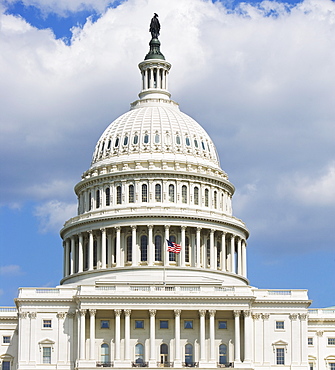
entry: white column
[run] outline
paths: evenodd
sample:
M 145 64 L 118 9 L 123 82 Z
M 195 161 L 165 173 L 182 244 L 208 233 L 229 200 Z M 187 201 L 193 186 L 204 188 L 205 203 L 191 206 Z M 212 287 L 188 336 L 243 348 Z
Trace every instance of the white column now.
M 67 329 L 68 327 L 67 334 L 68 332 L 67 337 L 68 338 L 67 343 L 67 362 L 68 364 L 72 364 L 74 360 L 74 321 L 75 313 L 73 312 L 69 312 L 66 314 L 67 318 Z
M 251 357 L 252 349 L 251 347 L 253 342 L 252 337 L 253 339 L 252 330 L 252 322 L 251 313 L 249 310 L 245 310 L 244 312 L 243 310 L 244 320 L 244 363 L 248 363 L 251 362 Z
M 175 351 L 174 366 L 177 367 L 181 366 L 181 357 L 180 338 L 180 320 L 181 310 L 177 309 L 174 310 L 175 318 Z
M 130 361 L 131 357 L 130 356 L 130 319 L 131 311 L 130 309 L 126 309 L 125 311 L 124 309 L 125 319 L 125 349 L 124 347 L 125 353 L 125 360 L 126 360 Z
M 212 269 L 216 269 L 215 265 L 214 248 L 214 234 L 215 230 L 213 229 L 211 229 L 210 232 L 210 268 Z
M 197 249 L 196 256 L 196 267 L 200 268 L 201 264 L 201 251 L 200 247 L 201 237 L 201 228 L 197 228 L 196 235 L 196 251 Z
M 67 352 L 66 342 L 67 342 L 63 334 L 65 330 L 64 325 L 64 320 L 66 316 L 66 312 L 60 312 L 56 315 L 58 319 L 58 334 L 57 332 L 58 338 L 57 337 L 58 344 L 57 363 L 64 362 L 62 363 L 66 362 L 67 356 L 66 350 Z
M 168 71 L 166 71 L 165 76 L 165 89 L 168 90 Z
M 65 244 L 65 252 L 64 257 L 65 255 L 64 262 L 64 277 L 68 276 L 69 274 L 69 263 L 70 245 L 70 240 L 68 239 L 66 239 Z
M 91 229 L 89 232 L 88 230 L 89 236 L 89 270 L 93 270 L 93 265 L 94 247 L 93 248 L 94 241 L 93 236 L 93 232 Z
M 215 315 L 216 311 L 214 310 L 209 310 L 210 320 L 209 325 L 210 323 L 210 360 L 211 362 L 215 362 L 215 357 L 216 359 L 215 352 L 216 354 L 215 339 Z
M 150 351 L 149 366 L 152 367 L 157 367 L 156 361 L 155 346 L 155 322 L 156 310 L 152 309 L 149 310 L 150 318 Z
M 247 277 L 247 259 L 246 246 L 246 242 L 247 241 L 243 240 L 242 245 L 242 275 L 245 277 Z
M 134 225 L 132 225 L 132 266 L 137 266 L 141 260 L 141 256 L 139 254 L 138 256 L 137 243 L 137 234 L 136 229 L 138 228 Z
M 149 83 L 150 81 L 149 87 L 152 88 L 154 87 L 154 83 L 153 72 L 153 68 L 151 68 L 149 69 L 150 73 L 150 79 Z
M 206 361 L 206 356 L 205 337 L 205 320 L 206 310 L 199 310 L 200 322 L 200 361 L 202 362 Z
M 116 267 L 120 267 L 121 265 L 121 229 L 120 227 L 116 227 Z
M 185 265 L 185 234 L 186 226 L 181 226 L 181 256 L 181 260 L 180 262 L 182 267 L 186 266 Z
M 235 273 L 235 236 L 233 235 L 231 236 L 230 253 L 230 272 Z
M 144 82 L 143 86 L 144 90 L 148 89 L 148 70 L 146 70 L 148 69 L 144 70 Z
M 96 310 L 94 309 L 89 309 L 90 317 L 90 360 L 95 360 L 95 320 Z
M 240 237 L 238 237 L 237 257 L 237 264 L 238 272 L 237 270 L 238 275 L 242 275 L 242 245 L 242 241 Z
M 120 319 L 121 311 L 120 309 L 116 309 L 115 311 L 114 309 L 115 315 L 115 360 L 120 360 L 120 342 L 121 338 L 120 329 L 121 329 L 120 324 Z
M 226 271 L 226 238 L 225 240 L 226 233 L 224 232 L 222 232 L 221 241 L 221 255 L 220 266 L 222 271 Z
M 29 313 L 30 323 L 30 340 L 29 347 L 30 345 L 29 352 L 29 362 L 34 363 L 35 363 L 36 359 L 35 354 L 36 354 L 36 350 L 34 346 L 32 345 L 35 343 L 35 339 L 36 317 L 36 312 L 31 312 Z
M 264 351 L 263 344 L 263 331 L 262 327 L 263 323 L 261 319 L 261 314 L 259 313 L 253 313 L 252 315 L 254 330 L 253 342 L 255 343 L 254 347 L 253 358 L 255 365 L 261 365 L 263 361 L 263 349 Z M 256 344 L 259 343 L 259 345 Z
M 71 236 L 70 241 L 71 261 L 70 259 L 70 274 L 73 274 L 75 270 L 74 268 L 75 266 L 75 241 L 74 236 Z
M 270 315 L 267 313 L 263 314 L 262 313 L 263 323 L 263 365 L 268 366 L 269 366 L 271 362 L 271 358 L 272 354 L 271 351 L 265 349 L 269 347 L 268 346 L 270 342 L 270 334 L 271 332 L 269 326 L 269 319 Z
M 308 315 L 305 313 L 299 315 L 300 319 L 300 325 L 301 331 L 300 336 L 303 341 L 303 338 L 307 338 L 308 334 L 308 328 L 307 323 Z M 301 348 L 301 365 L 303 366 L 307 366 L 308 361 L 308 357 L 307 346 L 302 345 Z
M 153 266 L 153 263 L 155 259 L 155 254 L 154 256 L 155 251 L 153 241 L 153 225 L 148 225 L 148 264 L 149 266 Z
M 291 352 L 291 365 L 298 365 L 300 361 L 300 334 L 298 316 L 297 314 L 290 314 L 289 317 L 291 321 L 291 341 L 292 345 Z
M 83 234 L 81 233 L 79 233 L 78 238 L 79 238 L 78 253 L 78 273 L 83 272 Z
M 237 310 L 234 311 L 235 325 L 235 357 L 234 361 L 236 362 L 240 362 L 241 361 L 240 356 L 240 317 L 241 311 Z
M 84 309 L 80 309 L 79 311 L 80 317 L 80 335 L 79 354 L 80 360 L 85 360 L 86 358 L 85 350 L 86 346 L 85 339 L 85 329 L 86 311 L 88 310 Z
M 110 232 L 109 232 L 107 236 L 108 242 L 108 268 L 111 268 L 114 261 L 113 262 L 112 249 L 112 236 Z
M 165 239 L 163 243 L 164 253 L 164 264 L 165 266 L 169 266 L 169 252 L 167 250 L 167 241 L 169 238 L 169 227 L 171 226 L 165 225 Z
M 106 230 L 105 228 L 101 228 L 101 267 L 102 269 L 106 269 Z

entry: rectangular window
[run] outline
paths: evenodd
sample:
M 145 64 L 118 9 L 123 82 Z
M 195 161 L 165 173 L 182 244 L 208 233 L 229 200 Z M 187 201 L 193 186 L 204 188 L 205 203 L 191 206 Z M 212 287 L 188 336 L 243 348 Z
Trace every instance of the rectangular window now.
M 284 321 L 276 321 L 276 329 L 284 329 Z
M 335 338 L 328 338 L 328 345 L 335 345 Z
M 218 321 L 218 329 L 227 329 L 227 321 Z
M 284 348 L 277 348 L 276 351 L 276 364 L 279 365 L 284 365 L 285 363 L 284 352 Z
M 329 363 L 329 366 L 330 370 L 335 370 L 335 363 Z
M 43 320 L 43 328 L 51 328 L 52 326 L 52 321 L 50 320 Z
M 43 347 L 43 363 L 46 364 L 51 364 L 51 347 Z
M 313 345 L 313 339 L 314 338 L 310 337 L 308 339 L 308 345 Z
M 184 323 L 184 329 L 193 329 L 193 320 L 185 320 Z
M 314 368 L 314 364 L 313 363 L 309 363 L 309 370 L 313 370 Z
M 168 321 L 166 320 L 160 320 L 160 329 L 168 329 Z
M 2 361 L 2 370 L 10 370 L 10 361 Z
M 3 336 L 3 344 L 9 344 L 10 342 L 10 336 Z
M 144 329 L 144 320 L 135 320 L 135 329 Z
M 109 320 L 102 320 L 100 321 L 101 327 L 101 329 L 108 329 L 110 328 L 110 324 Z

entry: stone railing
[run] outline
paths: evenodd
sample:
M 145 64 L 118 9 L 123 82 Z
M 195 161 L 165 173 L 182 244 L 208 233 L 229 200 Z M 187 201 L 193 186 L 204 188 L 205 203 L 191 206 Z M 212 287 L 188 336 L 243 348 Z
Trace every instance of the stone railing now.
M 96 365 L 96 367 L 114 367 L 114 363 L 112 362 L 97 362 Z

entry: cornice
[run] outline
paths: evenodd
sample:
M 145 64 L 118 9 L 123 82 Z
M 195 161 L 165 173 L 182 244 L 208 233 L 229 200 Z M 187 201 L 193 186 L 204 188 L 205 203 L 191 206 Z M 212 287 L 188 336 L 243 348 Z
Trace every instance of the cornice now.
M 76 301 L 81 302 L 84 300 L 97 300 L 102 301 L 111 300 L 115 301 L 116 300 L 122 300 L 145 301 L 143 300 L 150 301 L 157 301 L 165 300 L 174 301 L 178 300 L 187 301 L 193 301 L 197 300 L 208 301 L 243 301 L 252 302 L 255 298 L 251 296 L 184 296 L 176 296 L 172 295 L 168 296 L 159 295 L 149 296 L 140 295 L 136 296 L 131 296 L 124 294 L 126 295 L 117 295 L 113 296 L 113 295 L 108 296 L 86 295 L 82 295 L 74 297 Z
M 279 304 L 305 304 L 306 306 L 306 308 L 308 308 L 312 302 L 312 300 L 280 300 L 282 299 L 274 300 L 258 300 L 256 297 L 255 304 L 264 304 L 262 305 L 274 304 L 278 305 Z M 257 306 L 256 308 L 258 308 Z

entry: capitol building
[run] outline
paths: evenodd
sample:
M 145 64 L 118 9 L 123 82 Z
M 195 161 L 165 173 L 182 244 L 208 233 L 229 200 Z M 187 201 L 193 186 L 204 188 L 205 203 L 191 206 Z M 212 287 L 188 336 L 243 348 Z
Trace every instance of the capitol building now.
M 153 37 L 150 42 L 150 50 L 139 66 L 142 85 L 138 100 L 132 103 L 129 111 L 112 122 L 101 135 L 94 150 L 91 165 L 75 187 L 78 203 L 78 214 L 66 221 L 61 231 L 64 252 L 63 275 L 59 286 L 52 288 L 20 288 L 14 307 L 0 307 L 0 361 L 2 370 L 63 370 L 108 368 L 127 369 L 138 367 L 158 368 L 167 367 L 176 368 L 195 367 L 201 369 L 228 367 L 246 369 L 335 370 L 335 308 L 309 309 L 311 302 L 305 289 L 258 289 L 250 284 L 247 271 L 248 239 L 249 231 L 243 221 L 234 216 L 232 202 L 235 188 L 221 167 L 215 144 L 202 126 L 179 109 L 179 105 L 171 99 L 167 83 L 171 66 L 161 52 L 159 38 Z M 176 250 L 168 250 L 168 241 Z

